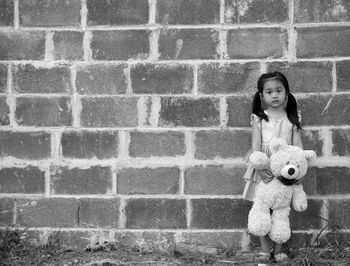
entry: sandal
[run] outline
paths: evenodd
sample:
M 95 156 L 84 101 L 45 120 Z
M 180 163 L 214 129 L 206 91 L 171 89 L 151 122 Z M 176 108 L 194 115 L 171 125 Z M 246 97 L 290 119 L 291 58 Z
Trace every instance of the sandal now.
M 275 257 L 275 261 L 279 263 L 280 262 L 282 262 L 288 260 L 288 256 L 284 253 L 283 254 L 282 252 L 274 256 Z
M 267 252 L 259 252 L 258 255 L 257 259 L 260 261 L 262 261 L 266 262 L 270 260 L 271 258 L 271 254 Z

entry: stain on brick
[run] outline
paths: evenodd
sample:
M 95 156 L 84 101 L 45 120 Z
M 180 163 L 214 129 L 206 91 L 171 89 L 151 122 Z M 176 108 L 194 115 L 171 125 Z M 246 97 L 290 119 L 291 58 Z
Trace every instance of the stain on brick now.
M 45 33 L 38 31 L 10 31 L 6 32 L 1 30 L 0 35 L 0 60 L 43 60 L 45 56 Z
M 195 138 L 195 158 L 200 159 L 228 158 L 244 157 L 251 147 L 251 132 L 238 130 L 232 131 L 227 130 L 223 131 L 212 130 L 210 131 L 200 131 L 196 133 Z
M 299 62 L 295 63 L 281 62 L 274 62 L 269 64 L 268 65 L 268 71 L 279 71 L 286 75 L 292 93 L 296 93 L 301 92 L 301 93 L 316 92 L 330 92 L 332 89 L 332 62 Z
M 186 228 L 186 201 L 182 199 L 129 199 L 125 208 L 126 222 L 126 228 L 137 229 L 173 229 Z
M 36 167 L 32 166 L 28 166 L 25 168 L 4 168 L 0 169 L 0 193 L 27 193 L 29 194 L 44 193 L 45 187 L 45 172 Z
M 76 89 L 79 94 L 122 94 L 126 92 L 127 87 L 127 83 L 125 71 L 127 66 L 123 64 L 117 65 L 99 65 L 78 66 L 77 70 L 76 79 Z
M 152 168 L 131 169 L 133 168 L 122 169 L 117 175 L 118 193 L 123 194 L 174 194 L 178 193 L 179 187 L 179 182 L 180 172 L 179 168 L 175 167 L 170 168 L 166 167 L 151 169 Z
M 0 126 L 3 125 L 9 125 L 10 123 L 9 117 L 10 111 L 6 101 L 6 97 L 0 96 Z
M 332 135 L 332 145 L 333 143 L 332 150 L 332 155 L 339 156 L 349 156 L 350 154 L 350 129 L 333 129 L 332 131 L 331 129 Z
M 20 25 L 27 26 L 76 26 L 80 25 L 80 16 L 81 4 L 79 0 L 62 1 L 50 0 L 39 1 L 33 0 L 29 0 L 25 1 L 19 1 L 19 13 Z
M 51 175 L 51 193 L 56 194 L 69 194 L 73 195 L 86 194 L 105 194 L 112 190 L 112 182 L 111 171 L 109 167 L 93 166 L 86 169 L 75 168 L 61 167 L 54 168 Z
M 200 93 L 208 94 L 225 93 L 239 93 L 256 92 L 256 81 L 260 74 L 260 64 L 256 63 L 252 63 L 238 64 L 237 63 L 227 64 L 212 63 L 210 64 L 203 64 L 199 66 L 198 73 L 198 89 Z
M 185 65 L 174 65 L 152 64 L 143 65 L 139 64 L 131 68 L 131 76 L 132 86 L 133 92 L 138 93 L 147 94 L 151 93 L 170 94 L 191 93 L 193 86 L 193 70 L 191 66 Z
M 91 44 L 92 54 L 92 59 L 97 60 L 117 60 L 140 59 L 144 59 L 148 58 L 149 54 L 149 36 L 150 32 L 146 30 L 127 30 L 123 31 L 97 31 L 93 32 L 93 36 Z
M 161 30 L 159 38 L 159 47 L 160 59 L 218 59 L 218 55 L 217 50 L 219 43 L 219 34 L 217 30 L 205 29 L 171 29 L 167 30 Z
M 244 175 L 246 169 L 244 166 L 240 167 L 211 166 L 210 166 L 195 166 L 185 170 L 185 194 L 212 195 L 235 195 L 243 193 L 244 185 L 243 175 Z
M 0 153 L 1 157 L 10 156 L 23 159 L 42 159 L 50 157 L 51 147 L 50 138 L 50 134 L 42 132 L 20 132 L 2 131 L 0 134 L 0 138 L 1 148 Z
M 64 157 L 73 158 L 93 158 L 102 159 L 113 158 L 117 157 L 118 151 L 118 132 L 114 131 L 102 131 L 94 132 L 84 131 L 82 132 L 64 132 L 61 139 L 62 153 Z
M 185 138 L 184 133 L 180 132 L 155 132 L 157 133 L 149 132 L 144 132 L 132 131 L 130 134 L 129 155 L 133 157 L 141 157 L 164 156 L 179 156 L 185 154 Z
M 71 110 L 70 99 L 66 97 L 62 97 L 60 98 L 17 98 L 16 103 L 17 103 L 15 115 L 16 115 L 16 120 L 19 125 L 34 126 L 70 126 L 72 123 L 72 117 Z
M 229 0 L 225 2 L 225 23 L 271 23 L 286 22 L 288 19 L 288 1 L 281 1 L 261 0 L 257 1 L 249 0 L 251 1 L 243 0 Z
M 301 131 L 303 147 L 304 149 L 311 150 L 315 151 L 318 157 L 323 156 L 323 152 L 322 150 L 324 141 L 320 136 L 320 134 L 318 130 L 305 130 Z
M 219 1 L 215 0 L 204 0 L 200 1 L 194 0 L 176 0 L 174 1 L 158 1 L 157 4 L 156 22 L 162 24 L 191 24 L 189 25 L 198 24 L 215 24 L 219 23 L 220 9 L 220 5 Z
M 49 68 L 37 68 L 29 63 L 24 65 L 18 65 L 14 66 L 13 71 L 13 86 L 15 91 L 19 93 L 70 93 L 72 89 L 70 70 L 68 66 L 60 66 Z
M 73 32 L 55 32 L 53 36 L 54 47 L 54 51 L 53 52 L 55 60 L 83 60 L 84 51 L 83 50 L 83 33 L 81 32 L 75 32 L 71 31 Z
M 336 66 L 337 84 L 337 91 L 350 91 L 350 61 L 339 61 L 341 62 L 336 62 Z
M 192 207 L 192 214 L 191 229 L 221 229 L 246 228 L 247 224 L 247 219 L 249 211 L 251 206 L 251 202 L 240 199 L 210 199 L 203 198 L 199 199 L 191 199 Z
M 270 28 L 266 28 L 264 29 L 236 29 L 228 30 L 227 35 L 227 51 L 230 58 L 235 59 L 262 58 L 279 58 L 283 56 L 286 49 L 287 51 L 287 33 L 285 30 Z
M 297 48 L 296 54 L 298 58 L 328 57 L 345 56 L 350 56 L 350 46 L 348 45 L 350 41 L 350 27 L 320 27 L 316 28 L 312 27 L 313 28 L 297 28 L 297 41 L 296 50 Z
M 136 126 L 138 121 L 137 116 L 137 98 L 133 97 L 127 98 L 104 98 L 90 98 L 82 99 L 81 124 L 87 127 L 111 127 L 115 126 L 122 127 L 131 127 Z
M 140 0 L 125 1 L 123 0 L 87 0 L 88 18 L 88 25 L 124 25 L 147 24 L 148 22 L 149 10 L 149 5 L 148 1 Z
M 91 228 L 95 227 L 102 228 L 110 227 L 113 228 L 118 228 L 119 214 L 119 203 L 120 205 L 119 199 L 113 198 L 115 199 L 105 199 L 83 198 L 79 198 L 79 225 L 83 227 Z
M 205 127 L 216 126 L 220 125 L 220 120 L 219 99 L 201 98 L 197 99 L 185 98 L 186 97 L 176 98 L 165 97 L 161 99 L 161 105 L 159 126 L 173 127 L 175 126 L 198 127 Z
M 18 226 L 31 227 L 77 227 L 78 223 L 78 203 L 77 199 L 71 198 L 43 198 L 39 199 L 17 199 L 17 222 Z

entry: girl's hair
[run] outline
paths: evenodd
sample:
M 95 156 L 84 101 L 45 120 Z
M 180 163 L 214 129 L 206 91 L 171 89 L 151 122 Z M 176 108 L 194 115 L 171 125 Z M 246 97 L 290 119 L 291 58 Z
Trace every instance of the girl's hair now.
M 281 73 L 276 71 L 274 72 L 269 72 L 261 75 L 258 80 L 257 85 L 258 90 L 255 94 L 253 99 L 252 108 L 252 113 L 257 115 L 260 118 L 268 121 L 268 117 L 263 110 L 261 102 L 260 93 L 263 94 L 264 83 L 268 80 L 274 79 L 280 81 L 283 85 L 285 89 L 288 98 L 287 102 L 286 109 L 287 116 L 291 123 L 296 126 L 298 130 L 302 129 L 300 123 L 298 116 L 298 112 L 297 103 L 295 98 L 290 92 L 289 85 L 286 77 Z

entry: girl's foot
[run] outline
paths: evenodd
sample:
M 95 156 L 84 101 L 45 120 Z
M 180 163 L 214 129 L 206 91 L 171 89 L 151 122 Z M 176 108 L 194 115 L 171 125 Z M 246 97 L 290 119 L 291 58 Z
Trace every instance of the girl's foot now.
M 271 258 L 271 254 L 266 252 L 259 252 L 258 254 L 258 258 L 256 258 L 260 261 L 266 262 L 270 260 Z
M 282 253 L 282 252 L 274 256 L 276 262 L 279 262 L 277 263 L 282 262 L 288 260 L 288 256 L 284 253 Z

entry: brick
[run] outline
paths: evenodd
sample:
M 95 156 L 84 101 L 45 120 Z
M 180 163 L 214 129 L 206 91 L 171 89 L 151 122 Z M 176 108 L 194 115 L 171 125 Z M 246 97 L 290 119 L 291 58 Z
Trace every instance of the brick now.
M 81 32 L 67 32 L 61 31 L 63 32 L 55 32 L 53 36 L 54 47 L 54 51 L 53 52 L 55 60 L 83 60 L 84 53 L 83 50 L 83 33 Z
M 292 93 L 299 92 L 305 93 L 312 92 L 330 92 L 332 89 L 332 62 L 299 62 L 295 63 L 281 62 L 273 62 L 268 65 L 268 71 L 279 71 L 286 75 Z
M 339 0 L 341 1 L 336 0 L 324 1 L 318 0 L 314 1 L 300 0 L 296 0 L 294 6 L 294 16 L 295 22 L 305 23 L 310 22 L 341 22 L 350 21 L 350 3 L 345 0 Z
M 90 98 L 82 99 L 82 103 L 81 120 L 82 126 L 91 127 L 111 127 L 115 126 L 122 127 L 132 127 L 137 126 L 138 121 L 137 116 L 137 98 L 133 97 L 127 98 L 114 98 L 110 97 L 106 98 Z
M 238 1 L 232 0 L 230 1 L 225 1 L 225 23 L 279 23 L 288 21 L 288 1 L 273 1 L 269 0 L 249 1 Z
M 350 41 L 350 27 L 320 27 L 316 28 L 312 27 L 313 28 L 297 28 L 297 36 L 296 54 L 298 58 L 328 57 L 346 56 L 350 56 L 350 46 L 348 45 Z
M 314 246 L 315 240 L 314 234 L 311 230 L 311 232 L 298 232 L 292 231 L 291 233 L 291 237 L 287 243 L 288 247 L 291 248 L 295 249 L 299 249 L 302 247 L 307 247 Z
M 24 168 L 4 168 L 0 169 L 0 193 L 27 193 L 31 194 L 40 193 L 44 193 L 45 187 L 45 172 L 36 167 L 32 166 L 28 166 Z
M 124 30 L 122 31 L 97 31 L 93 32 L 93 37 L 91 43 L 92 55 L 92 59 L 97 60 L 117 60 L 140 59 L 146 59 L 149 55 L 149 36 L 150 32 L 146 30 Z
M 189 244 L 193 244 L 196 246 L 208 246 L 215 247 L 220 249 L 229 250 L 241 250 L 241 243 L 243 239 L 245 232 L 184 232 L 180 234 L 182 235 L 176 237 L 175 240 L 176 241 L 175 245 L 183 243 Z
M 0 134 L 1 149 L 0 153 L 2 157 L 10 156 L 23 159 L 30 159 L 34 160 L 38 159 L 42 159 L 50 157 L 51 148 L 50 139 L 50 134 L 43 132 L 20 132 L 2 131 Z
M 172 29 L 168 30 L 161 30 L 159 38 L 159 47 L 160 59 L 218 59 L 219 57 L 217 50 L 219 43 L 219 34 L 217 30 L 207 29 Z
M 323 156 L 323 152 L 322 150 L 324 141 L 322 137 L 320 135 L 318 130 L 306 130 L 304 129 L 301 133 L 302 137 L 303 147 L 305 150 L 311 150 L 315 151 L 317 156 L 319 157 Z
M 6 97 L 0 96 L 0 126 L 4 125 L 8 125 L 10 124 L 9 115 L 10 111 L 6 101 Z
M 185 170 L 185 194 L 213 195 L 235 195 L 243 193 L 244 185 L 243 175 L 244 175 L 246 168 L 244 167 L 232 167 L 218 166 L 195 166 Z
M 16 65 L 13 69 L 13 87 L 16 92 L 21 93 L 70 93 L 72 89 L 70 70 L 67 66 L 58 66 L 50 68 L 37 68 L 29 63 L 24 65 Z
M 191 199 L 192 208 L 192 212 L 191 229 L 238 229 L 246 228 L 247 224 L 247 219 L 249 211 L 251 206 L 251 202 L 240 199 L 208 199 L 203 198 L 199 199 Z
M 350 61 L 339 61 L 341 62 L 336 62 L 336 66 L 337 84 L 337 91 L 350 91 Z
M 36 31 L 30 32 L 32 31 L 0 31 L 0 60 L 43 60 L 45 57 L 45 32 Z
M 0 3 L 0 26 L 13 26 L 14 20 L 14 1 L 12 0 L 2 0 Z
M 144 132 L 132 131 L 130 134 L 129 155 L 133 157 L 146 157 L 159 156 L 157 157 L 166 156 L 179 156 L 184 155 L 186 150 L 185 143 L 185 138 L 184 133 L 180 132 L 171 132 L 173 131 L 165 132 Z
M 12 198 L 2 198 L 4 197 L 0 198 L 0 226 L 5 227 L 9 227 L 13 225 L 14 209 L 14 199 Z
M 94 65 L 82 66 L 77 68 L 76 81 L 76 89 L 79 94 L 124 94 L 127 89 L 127 78 L 125 73 L 127 66 L 123 64 L 117 65 L 109 65 Z
M 287 51 L 287 33 L 285 30 L 274 28 L 268 28 L 264 29 L 260 28 L 258 29 L 236 29 L 228 30 L 227 35 L 227 48 L 228 56 L 233 59 L 263 58 L 279 58 L 283 56 L 286 49 Z
M 17 226 L 32 227 L 77 227 L 78 223 L 78 203 L 77 199 L 71 198 L 43 198 L 39 199 L 17 199 Z
M 308 203 L 308 209 L 302 212 L 296 212 L 291 206 L 290 221 L 291 230 L 303 230 L 318 229 L 322 229 L 323 227 L 323 223 L 324 219 L 327 219 L 327 217 L 322 217 L 321 209 L 323 205 L 323 201 L 321 200 L 310 200 L 309 198 Z
M 134 93 L 151 94 L 157 93 L 164 94 L 172 94 L 191 93 L 193 86 L 193 67 L 186 65 L 179 65 L 145 64 L 139 64 L 131 67 L 131 80 L 132 88 Z
M 337 156 L 349 156 L 350 154 L 350 130 L 348 129 L 333 129 L 332 131 L 331 129 L 332 135 L 332 145 L 333 143 L 332 150 L 332 155 Z
M 77 132 L 76 131 L 72 132 L 64 132 L 61 139 L 62 153 L 64 157 L 75 158 L 94 158 L 101 159 L 114 158 L 118 156 L 118 132 L 114 131 L 96 131 L 98 132 L 81 131 Z
M 349 180 L 350 176 L 350 168 L 344 167 L 326 167 L 324 168 L 316 168 L 317 174 L 317 191 L 319 195 L 335 195 L 350 194 L 350 184 Z
M 190 98 L 181 97 L 175 98 L 169 97 L 161 98 L 161 106 L 159 122 L 159 126 L 173 127 L 176 126 L 197 127 L 201 127 L 220 126 L 220 120 L 219 99 L 203 98 L 194 99 Z
M 3 64 L 0 64 L 0 93 L 3 93 L 7 91 L 7 66 Z
M 213 63 L 208 64 L 204 64 L 199 66 L 198 71 L 198 89 L 200 93 L 208 94 L 227 93 L 239 93 L 256 92 L 256 82 L 260 74 L 260 64 L 256 63 L 249 63 L 241 64 L 235 63 L 227 64 Z
M 317 186 L 317 178 L 318 168 L 316 167 L 311 167 L 309 166 L 307 173 L 304 177 L 302 181 L 303 186 L 305 193 L 309 196 L 314 195 L 318 195 Z
M 52 98 L 16 98 L 16 110 L 15 114 L 18 125 L 33 126 L 70 126 L 72 123 L 72 119 L 70 99 L 66 97 Z
M 28 1 L 20 1 L 19 6 L 19 13 L 20 25 L 27 26 L 80 26 L 80 16 L 81 4 L 79 0 L 64 1 L 46 0 L 39 1 L 37 0 L 30 0 Z
M 86 169 L 75 168 L 61 167 L 53 169 L 51 176 L 51 194 L 70 194 L 74 195 L 85 194 L 104 194 L 109 193 L 112 189 L 112 182 L 111 171 L 109 167 L 96 166 L 92 166 Z
M 63 247 L 68 247 L 72 248 L 76 252 L 81 252 L 82 250 L 86 250 L 87 246 L 91 244 L 90 242 L 93 237 L 92 234 L 99 235 L 101 234 L 101 231 L 95 231 L 91 229 L 87 231 L 73 231 L 67 230 L 69 231 L 60 230 L 58 231 L 54 230 L 50 230 L 50 235 L 55 236 L 57 235 L 63 245 Z
M 186 228 L 186 200 L 182 199 L 143 199 L 129 199 L 126 206 L 124 211 L 126 216 L 126 228 L 137 229 L 175 229 Z
M 327 208 L 329 211 L 329 227 L 332 228 L 338 228 L 342 229 L 345 228 L 349 228 L 350 224 L 350 200 L 346 199 L 342 199 L 344 200 L 329 200 L 329 202 Z
M 195 136 L 195 158 L 200 159 L 230 158 L 240 157 L 244 157 L 251 147 L 251 132 L 238 130 L 233 131 L 227 130 L 221 131 L 215 130 L 211 130 L 209 131 L 198 131 Z
M 87 24 L 90 25 L 124 25 L 147 24 L 148 22 L 149 10 L 149 5 L 148 1 L 140 0 L 125 1 L 121 0 L 114 0 L 110 1 L 102 0 L 87 0 L 87 7 L 88 11 Z
M 152 168 L 131 169 L 133 168 L 122 169 L 117 175 L 117 189 L 118 194 L 174 194 L 178 193 L 179 189 L 179 182 L 180 172 L 179 168 L 175 167 L 170 168 L 166 167 L 151 169 Z
M 302 114 L 303 124 L 310 126 L 313 125 L 345 125 L 350 123 L 350 108 L 348 108 L 350 99 L 350 95 L 327 95 L 323 96 L 319 95 L 314 95 L 299 99 L 298 101 Z
M 104 228 L 109 227 L 116 228 L 118 227 L 119 213 L 119 206 L 120 204 L 119 199 L 115 198 L 111 199 L 106 199 L 84 198 L 79 198 L 79 226 L 91 228 L 93 227 Z
M 191 24 L 189 25 L 198 24 L 218 24 L 220 21 L 220 5 L 219 1 L 215 0 L 208 0 L 200 1 L 192 0 L 188 1 L 182 0 L 176 0 L 174 1 L 161 1 L 157 2 L 156 15 L 156 22 L 162 24 Z
M 227 125 L 231 127 L 250 127 L 250 122 L 251 108 L 253 96 L 246 97 L 242 96 L 235 96 L 231 97 L 227 97 L 226 99 L 227 103 L 227 108 L 228 120 Z

